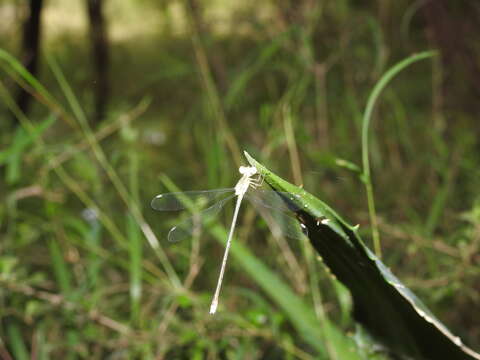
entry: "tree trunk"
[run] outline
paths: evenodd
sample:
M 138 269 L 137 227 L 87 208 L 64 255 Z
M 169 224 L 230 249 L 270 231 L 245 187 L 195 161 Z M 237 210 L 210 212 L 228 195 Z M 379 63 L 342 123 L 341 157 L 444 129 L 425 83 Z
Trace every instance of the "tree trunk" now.
M 41 30 L 41 13 L 43 6 L 43 0 L 29 0 L 29 14 L 23 26 L 22 43 L 22 62 L 25 67 L 33 76 L 37 77 Z M 28 92 L 21 87 L 16 96 L 16 102 L 20 109 L 26 114 L 28 113 L 32 98 Z M 13 122 L 17 122 L 16 118 Z
M 92 47 L 92 52 L 94 71 L 94 79 L 93 83 L 95 86 L 94 90 L 95 102 L 94 121 L 97 123 L 103 119 L 105 115 L 110 90 L 109 85 L 109 78 L 108 74 L 109 68 L 109 46 L 105 19 L 103 13 L 104 0 L 87 0 L 88 15 L 90 26 L 90 35 Z

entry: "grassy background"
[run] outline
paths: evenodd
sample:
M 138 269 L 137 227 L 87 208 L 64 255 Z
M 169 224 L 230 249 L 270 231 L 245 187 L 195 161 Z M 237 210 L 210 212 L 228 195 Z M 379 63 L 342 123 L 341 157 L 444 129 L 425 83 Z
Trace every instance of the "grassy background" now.
M 334 281 L 305 244 L 274 238 L 250 208 L 244 206 L 237 238 L 252 257 L 250 273 L 244 262 L 233 257 L 226 274 L 219 312 L 214 318 L 207 314 L 223 250 L 209 230 L 192 240 L 173 245 L 166 242 L 166 233 L 183 215 L 156 213 L 148 207 L 153 196 L 177 187 L 184 190 L 229 187 L 237 181 L 242 149 L 248 150 L 277 173 L 319 196 L 352 223 L 360 224 L 365 240 L 371 238 L 365 191 L 356 173 L 337 165 L 337 158 L 361 164 L 361 120 L 367 97 L 383 72 L 396 62 L 415 52 L 438 47 L 442 56 L 409 66 L 383 93 L 372 124 L 371 159 L 384 262 L 420 296 L 439 318 L 476 350 L 480 348 L 480 236 L 478 88 L 473 72 L 464 59 L 480 60 L 469 31 L 458 24 L 468 24 L 479 9 L 465 1 L 451 6 L 448 17 L 438 19 L 444 28 L 459 31 L 453 42 L 436 37 L 420 3 L 408 1 L 362 2 L 351 1 L 299 2 L 205 2 L 200 13 L 180 1 L 109 1 L 106 11 L 111 45 L 110 77 L 112 92 L 105 120 L 92 124 L 94 80 L 84 10 L 77 2 L 50 0 L 44 14 L 43 55 L 38 79 L 45 88 L 38 101 L 17 127 L 11 123 L 13 84 L 20 77 L 2 61 L 0 143 L 0 301 L 1 357 L 19 359 L 79 358 L 310 359 L 321 355 L 298 330 L 292 317 L 304 315 L 304 308 L 285 310 L 264 285 L 267 266 L 291 294 L 300 296 L 320 324 L 328 319 L 348 335 L 356 329 L 349 315 L 349 295 Z M 0 6 L 2 48 L 18 56 L 22 14 L 20 3 L 4 2 Z M 321 340 L 328 358 L 340 358 L 328 337 Z M 217 234 L 228 219 L 229 209 L 219 219 Z

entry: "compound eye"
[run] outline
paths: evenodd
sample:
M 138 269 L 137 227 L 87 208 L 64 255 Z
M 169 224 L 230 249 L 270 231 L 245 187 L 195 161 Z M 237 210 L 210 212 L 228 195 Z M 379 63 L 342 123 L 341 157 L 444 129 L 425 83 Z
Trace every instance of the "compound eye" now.
M 248 169 L 247 167 L 248 175 L 251 176 L 257 173 L 257 169 L 254 167 L 249 167 Z

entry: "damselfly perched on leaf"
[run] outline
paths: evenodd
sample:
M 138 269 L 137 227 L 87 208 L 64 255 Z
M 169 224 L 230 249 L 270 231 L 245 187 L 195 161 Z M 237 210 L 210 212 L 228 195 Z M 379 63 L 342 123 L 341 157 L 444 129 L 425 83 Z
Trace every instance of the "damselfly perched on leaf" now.
M 210 313 L 214 314 L 218 304 L 218 300 L 234 229 L 236 225 L 239 209 L 243 198 L 247 198 L 253 205 L 267 208 L 277 224 L 277 230 L 286 236 L 293 238 L 300 238 L 303 230 L 298 221 L 287 214 L 297 210 L 290 200 L 299 195 L 259 189 L 262 181 L 255 167 L 248 167 L 240 166 L 239 171 L 242 176 L 234 188 L 230 188 L 199 191 L 191 191 L 161 194 L 155 197 L 151 203 L 153 209 L 161 211 L 176 211 L 188 208 L 188 204 L 197 204 L 199 200 L 204 202 L 206 206 L 214 201 L 214 204 L 171 229 L 168 235 L 168 241 L 175 242 L 191 237 L 198 222 L 198 218 L 215 216 L 229 200 L 237 197 L 234 213 L 227 240 L 216 290 L 211 304 Z

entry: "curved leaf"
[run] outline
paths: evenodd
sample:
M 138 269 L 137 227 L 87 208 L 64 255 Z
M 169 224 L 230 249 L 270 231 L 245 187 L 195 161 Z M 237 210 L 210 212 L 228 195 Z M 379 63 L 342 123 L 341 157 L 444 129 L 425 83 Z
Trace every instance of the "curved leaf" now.
M 392 353 L 398 356 L 429 360 L 447 359 L 452 360 L 461 360 L 480 359 L 480 355 L 463 344 L 460 338 L 453 335 L 407 287 L 403 285 L 379 259 L 364 245 L 357 232 L 357 227 L 351 226 L 323 202 L 304 190 L 289 183 L 274 174 L 246 153 L 245 154 L 251 165 L 255 166 L 264 179 L 274 190 L 292 193 L 296 196 L 284 199 L 287 204 L 291 204 L 299 220 L 307 229 L 310 242 L 334 275 L 350 290 L 354 303 L 354 318 L 361 324 L 378 340 L 387 346 Z

